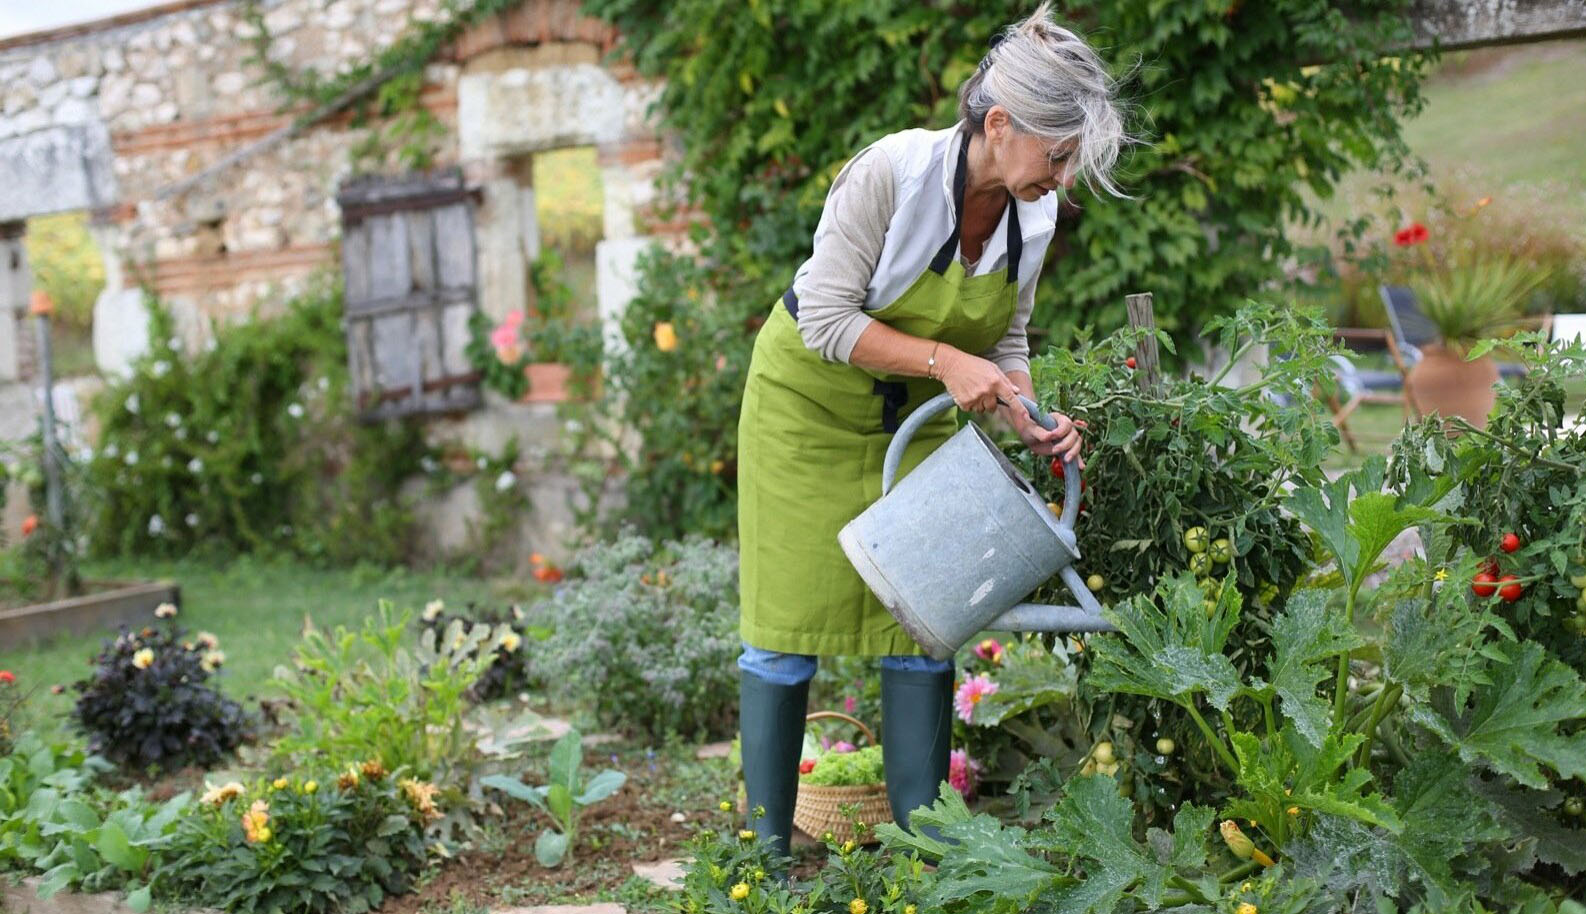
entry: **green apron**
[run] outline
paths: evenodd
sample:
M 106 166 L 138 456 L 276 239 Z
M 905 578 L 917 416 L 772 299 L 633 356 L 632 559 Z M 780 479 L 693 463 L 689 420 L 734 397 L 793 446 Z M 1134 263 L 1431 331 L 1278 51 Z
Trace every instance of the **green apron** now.
M 883 458 L 899 422 L 923 402 L 945 390 L 940 380 L 876 375 L 853 365 L 828 362 L 805 345 L 797 327 L 797 300 L 791 288 L 773 307 L 755 342 L 739 420 L 738 457 L 741 635 L 745 644 L 766 650 L 813 655 L 890 655 L 923 653 L 862 582 L 837 543 L 838 530 L 880 496 Z M 1022 244 L 1015 200 L 1007 200 L 1007 271 L 968 277 L 957 257 L 967 166 L 967 135 L 960 147 L 954 178 L 955 226 L 930 265 L 895 302 L 867 314 L 904 333 L 949 344 L 970 354 L 986 351 L 1005 335 L 1017 310 L 1017 273 Z M 949 410 L 916 432 L 903 458 L 900 479 L 956 431 L 956 415 Z

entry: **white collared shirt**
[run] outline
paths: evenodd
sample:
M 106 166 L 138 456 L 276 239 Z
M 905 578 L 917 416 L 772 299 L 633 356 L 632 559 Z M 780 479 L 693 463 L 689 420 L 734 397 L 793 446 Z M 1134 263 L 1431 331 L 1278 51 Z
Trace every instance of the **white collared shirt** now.
M 835 178 L 813 239 L 813 254 L 796 272 L 794 283 L 799 305 L 798 326 L 806 345 L 828 361 L 848 363 L 854 343 L 874 319 L 865 313 L 884 307 L 899 298 L 928 267 L 953 228 L 952 168 L 956 163 L 962 129 L 958 125 L 942 130 L 910 129 L 883 137 L 855 156 Z M 983 354 L 1005 371 L 1028 371 L 1028 347 L 1025 331 L 1046 249 L 1054 234 L 1057 196 L 1048 194 L 1033 202 L 1016 201 L 1023 243 L 1019 275 L 1018 310 L 1006 336 Z M 1006 269 L 1007 209 L 987 240 L 971 275 L 982 275 Z

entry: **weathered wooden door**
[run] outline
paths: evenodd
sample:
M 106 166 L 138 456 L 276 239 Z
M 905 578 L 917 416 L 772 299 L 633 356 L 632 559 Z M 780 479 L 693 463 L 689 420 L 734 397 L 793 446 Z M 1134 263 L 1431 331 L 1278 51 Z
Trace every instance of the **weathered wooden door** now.
M 345 318 L 352 386 L 361 418 L 371 421 L 401 415 L 456 412 L 480 405 L 479 378 L 466 357 L 470 320 L 477 308 L 473 194 L 464 184 L 461 172 L 454 171 L 397 177 L 367 176 L 345 183 L 336 197 L 342 211 Z

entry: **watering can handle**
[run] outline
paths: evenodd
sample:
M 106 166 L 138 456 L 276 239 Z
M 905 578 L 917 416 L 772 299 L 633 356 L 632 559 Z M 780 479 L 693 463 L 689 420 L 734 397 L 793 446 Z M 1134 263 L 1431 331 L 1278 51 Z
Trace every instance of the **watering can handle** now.
M 882 482 L 882 496 L 886 495 L 891 489 L 908 442 L 921 426 L 955 404 L 952 394 L 944 392 L 925 402 L 907 417 L 894 435 L 884 458 Z M 1060 525 L 1070 530 L 1074 527 L 1080 503 L 1080 472 L 1075 459 L 1071 458 L 1065 461 L 1065 495 Z M 1055 421 L 1032 400 L 1020 394 L 1019 399 L 1034 422 L 1049 430 L 1055 427 Z

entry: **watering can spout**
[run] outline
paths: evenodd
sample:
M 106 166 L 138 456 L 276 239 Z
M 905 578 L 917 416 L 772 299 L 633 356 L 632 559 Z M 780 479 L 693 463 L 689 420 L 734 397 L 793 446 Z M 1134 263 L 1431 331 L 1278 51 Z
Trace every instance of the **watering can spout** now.
M 1020 602 L 984 627 L 995 631 L 1063 633 L 1101 632 L 1116 631 L 1116 627 L 1103 618 L 1101 607 L 1072 566 L 1067 566 L 1059 573 L 1080 606 L 1059 606 Z

